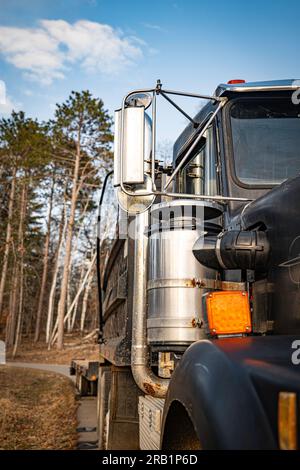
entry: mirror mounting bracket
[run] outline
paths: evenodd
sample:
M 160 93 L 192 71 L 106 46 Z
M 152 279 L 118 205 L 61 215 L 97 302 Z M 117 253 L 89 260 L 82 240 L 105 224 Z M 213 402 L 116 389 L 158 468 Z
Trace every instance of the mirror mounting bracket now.
M 151 88 L 140 90 L 135 90 L 129 93 L 123 98 L 121 110 L 122 111 L 121 124 L 121 150 L 120 181 L 119 188 L 128 196 L 163 196 L 173 198 L 182 198 L 200 200 L 206 200 L 217 201 L 225 204 L 229 201 L 234 201 L 247 202 L 252 199 L 218 195 L 212 196 L 204 195 L 188 194 L 171 192 L 167 191 L 169 186 L 185 163 L 194 149 L 201 139 L 208 128 L 227 101 L 226 97 L 204 95 L 177 91 L 166 89 L 162 89 L 162 83 L 158 79 L 155 88 Z M 216 109 L 209 114 L 206 122 L 189 149 L 183 158 L 171 174 L 162 191 L 157 191 L 155 185 L 155 167 L 156 157 L 155 153 L 156 137 L 156 95 L 161 95 L 191 122 L 196 129 L 200 124 L 196 122 L 167 95 L 171 95 L 196 98 L 210 100 L 216 105 Z M 132 95 L 139 93 L 152 94 L 152 119 L 153 123 L 151 153 L 151 170 L 152 190 L 146 189 L 141 189 L 137 191 L 130 191 L 127 185 L 125 186 L 123 179 L 122 163 L 125 121 L 124 118 L 124 111 L 129 99 Z

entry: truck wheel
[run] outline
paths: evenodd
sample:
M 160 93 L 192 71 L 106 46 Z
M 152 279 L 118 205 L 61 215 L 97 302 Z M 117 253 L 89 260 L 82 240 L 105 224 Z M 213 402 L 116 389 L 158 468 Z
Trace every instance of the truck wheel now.
M 172 405 L 167 417 L 162 442 L 161 450 L 201 450 L 202 448 L 199 439 L 197 435 L 192 421 L 185 408 L 177 401 L 172 404 Z M 178 428 L 178 423 L 180 423 L 180 431 Z

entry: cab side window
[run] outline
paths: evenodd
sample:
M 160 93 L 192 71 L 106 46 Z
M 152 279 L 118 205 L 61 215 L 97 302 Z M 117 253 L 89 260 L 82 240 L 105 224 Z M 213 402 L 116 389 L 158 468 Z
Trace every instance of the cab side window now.
M 203 139 L 194 155 L 182 171 L 182 192 L 189 194 L 212 195 L 217 194 L 217 189 L 216 166 L 217 162 L 215 140 L 213 127 L 211 126 L 206 132 Z

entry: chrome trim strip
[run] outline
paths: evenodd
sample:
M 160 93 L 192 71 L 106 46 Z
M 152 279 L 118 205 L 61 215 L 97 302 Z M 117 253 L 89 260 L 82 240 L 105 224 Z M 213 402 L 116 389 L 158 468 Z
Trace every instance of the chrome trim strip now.
M 247 92 L 276 91 L 293 91 L 299 89 L 299 85 L 294 84 L 296 85 L 285 85 L 255 86 L 235 86 L 221 85 L 217 88 L 220 88 L 220 92 L 219 96 L 222 97 L 223 93 L 228 92 L 233 92 L 242 93 Z

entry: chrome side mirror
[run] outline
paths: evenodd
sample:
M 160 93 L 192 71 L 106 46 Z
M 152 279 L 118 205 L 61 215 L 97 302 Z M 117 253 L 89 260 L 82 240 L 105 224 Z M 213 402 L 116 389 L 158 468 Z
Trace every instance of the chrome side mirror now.
M 141 93 L 132 95 L 126 101 L 124 110 L 117 110 L 115 113 L 115 129 L 114 152 L 114 185 L 118 186 L 123 184 L 127 184 L 131 185 L 144 183 L 145 165 L 145 161 L 150 159 L 151 149 L 152 128 L 151 119 L 145 112 L 145 108 L 151 105 L 151 95 Z
M 149 115 L 144 110 L 151 105 L 152 98 L 149 94 L 143 93 L 137 93 L 130 96 L 126 102 L 124 110 L 120 109 L 115 112 L 114 166 L 114 186 L 117 187 L 117 196 L 119 204 L 121 208 L 131 214 L 136 214 L 145 211 L 153 204 L 155 197 L 152 191 L 152 180 L 147 174 L 151 167 L 150 163 L 152 143 L 152 121 Z
M 144 140 L 145 142 L 144 130 L 145 112 L 143 107 L 130 107 L 123 110 L 119 110 L 115 112 L 115 122 L 114 177 L 114 183 L 115 185 L 126 184 L 133 184 L 142 183 L 144 180 Z M 122 117 L 123 112 L 124 113 L 123 120 Z

